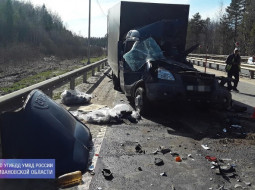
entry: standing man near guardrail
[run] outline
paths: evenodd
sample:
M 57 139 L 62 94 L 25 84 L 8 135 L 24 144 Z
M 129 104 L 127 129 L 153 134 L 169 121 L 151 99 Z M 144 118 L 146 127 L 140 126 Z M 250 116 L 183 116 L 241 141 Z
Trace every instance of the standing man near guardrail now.
M 234 81 L 234 85 L 232 88 L 231 81 L 228 82 L 228 90 L 232 90 L 236 92 L 240 92 L 239 91 L 237 88 L 238 82 L 239 82 L 239 78 L 240 66 L 241 58 L 239 54 L 239 49 L 237 48 L 235 48 L 233 53 L 228 56 L 225 62 L 226 62 L 226 66 L 225 69 L 227 73 L 228 78 L 232 79 L 233 75 L 235 79 Z

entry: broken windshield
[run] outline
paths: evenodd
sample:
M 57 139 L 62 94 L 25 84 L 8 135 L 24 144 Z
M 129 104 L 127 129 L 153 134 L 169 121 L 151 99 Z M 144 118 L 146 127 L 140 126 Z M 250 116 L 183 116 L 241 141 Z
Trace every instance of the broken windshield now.
M 138 71 L 148 60 L 153 61 L 163 59 L 165 58 L 162 51 L 156 42 L 152 37 L 143 40 L 135 42 L 131 50 L 125 54 L 123 56 L 125 60 L 133 72 L 134 71 Z

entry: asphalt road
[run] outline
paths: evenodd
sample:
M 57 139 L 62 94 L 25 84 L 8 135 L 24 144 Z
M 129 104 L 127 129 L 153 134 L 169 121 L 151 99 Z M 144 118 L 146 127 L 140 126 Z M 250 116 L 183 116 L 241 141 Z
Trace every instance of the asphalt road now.
M 95 176 L 88 173 L 83 174 L 83 181 L 80 185 L 68 188 L 66 190 L 94 190 L 98 189 L 117 190 L 139 190 L 143 189 L 160 190 L 165 189 L 170 190 L 174 189 L 179 190 L 232 189 L 255 189 L 255 133 L 254 122 L 243 118 L 248 118 L 252 113 L 255 106 L 254 80 L 248 79 L 241 79 L 239 86 L 240 93 L 236 93 L 232 92 L 234 103 L 248 107 L 248 111 L 244 113 L 235 113 L 231 111 L 220 111 L 193 105 L 168 105 L 169 109 L 157 107 L 152 107 L 150 115 L 144 117 L 137 123 L 125 124 L 127 123 L 119 123 L 103 125 L 85 124 L 90 128 L 95 146 L 95 155 L 93 159 L 93 164 L 95 167 Z M 124 94 L 113 89 L 112 81 L 109 77 L 105 77 L 99 85 L 92 93 L 92 104 L 97 105 L 104 105 L 111 108 L 118 104 L 129 103 Z M 28 190 L 41 189 L 58 189 L 54 180 L 0 180 L 0 187 L 7 190 L 16 189 Z M 229 129 L 228 121 L 233 118 L 242 128 L 246 135 L 238 135 L 236 131 Z M 220 174 L 217 169 L 212 169 L 212 163 L 205 158 L 207 156 L 215 157 L 222 169 Z M 113 175 L 113 179 L 107 181 L 102 174 L 102 169 L 109 169 Z M 159 166 L 155 164 L 155 159 L 161 158 L 165 164 Z M 213 70 L 207 70 L 207 72 L 212 72 L 218 75 L 225 75 L 225 73 Z M 137 152 L 135 148 L 139 143 L 142 149 L 141 153 Z M 227 167 L 232 166 L 232 171 L 223 171 L 224 167 L 229 168 Z M 181 162 L 176 162 L 176 155 L 178 154 L 182 160 Z M 211 150 L 205 149 L 200 145 L 207 145 Z M 155 151 L 161 149 L 165 150 L 164 154 L 160 150 L 155 155 Z
M 238 119 L 237 113 L 229 112 L 222 112 L 215 110 L 198 107 L 191 105 L 181 105 L 173 107 L 169 106 L 171 109 L 163 109 L 158 107 L 152 108 L 150 116 L 144 117 L 136 124 L 110 124 L 102 127 L 106 127 L 106 131 L 98 157 L 95 170 L 95 174 L 92 178 L 89 189 L 135 189 L 177 189 L 219 189 L 224 187 L 227 189 L 236 189 L 240 188 L 255 189 L 255 136 L 254 121 L 249 121 L 242 119 Z M 104 104 L 110 107 L 120 103 L 128 103 L 124 94 L 113 90 L 112 82 L 110 78 L 106 78 L 93 93 L 96 97 L 91 101 L 95 104 Z M 252 109 L 255 105 L 254 98 L 255 94 L 253 81 L 242 79 L 239 85 L 240 93 L 231 93 L 236 104 L 247 105 L 249 108 L 248 112 L 241 114 L 247 117 L 251 114 Z M 236 135 L 233 131 L 222 132 L 224 128 L 228 127 L 227 120 L 229 117 L 237 119 L 247 135 L 243 136 Z M 217 169 L 211 169 L 212 165 L 205 157 L 212 156 L 223 162 L 218 162 L 222 168 L 233 165 L 235 172 L 217 174 Z M 113 175 L 113 180 L 106 180 L 102 174 L 102 169 L 110 169 Z M 165 154 L 160 153 L 154 154 L 159 147 L 164 148 L 172 150 Z M 156 158 L 163 159 L 164 165 L 158 166 L 154 163 Z M 138 153 L 135 148 L 139 143 L 142 147 L 143 153 Z M 183 162 L 175 162 L 176 157 L 174 153 L 179 154 Z M 200 145 L 207 145 L 211 150 L 206 150 Z M 166 176 L 161 176 L 161 174 L 165 172 Z M 81 185 L 79 189 L 83 189 Z

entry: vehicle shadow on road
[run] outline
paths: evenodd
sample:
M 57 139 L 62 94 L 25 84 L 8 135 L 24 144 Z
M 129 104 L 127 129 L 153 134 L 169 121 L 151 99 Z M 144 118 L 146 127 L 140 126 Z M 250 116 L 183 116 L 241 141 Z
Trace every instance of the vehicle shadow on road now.
M 222 138 L 247 138 L 248 134 L 254 136 L 255 130 L 253 126 L 255 121 L 255 119 L 251 120 L 249 113 L 239 113 L 234 110 L 220 110 L 214 109 L 204 105 L 187 104 L 183 105 L 171 105 L 171 107 L 158 107 L 158 106 L 151 108 L 151 111 L 144 117 L 147 119 L 160 124 L 166 127 L 169 134 L 171 134 L 188 137 L 198 140 L 205 138 L 219 139 Z M 234 102 L 240 106 L 247 107 L 247 110 L 251 110 L 251 107 L 243 104 L 239 102 Z M 231 125 L 236 125 L 241 126 L 235 128 Z
M 250 94 L 239 92 L 239 94 L 246 95 L 246 96 L 255 97 L 255 94 Z

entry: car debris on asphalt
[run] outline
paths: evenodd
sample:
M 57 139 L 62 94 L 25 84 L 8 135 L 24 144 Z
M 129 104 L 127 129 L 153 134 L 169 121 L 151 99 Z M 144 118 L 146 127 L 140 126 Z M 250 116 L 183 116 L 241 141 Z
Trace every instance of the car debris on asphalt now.
M 154 163 L 156 164 L 154 165 L 160 166 L 164 165 L 164 161 L 160 158 L 155 158 Z
M 210 150 L 210 146 L 209 148 L 208 145 L 202 145 L 204 144 L 201 145 L 203 149 L 208 150 Z
M 61 93 L 61 102 L 66 105 L 70 105 L 85 104 L 90 102 L 92 97 L 92 95 L 84 93 L 85 92 L 81 92 L 77 90 L 65 90 L 65 91 Z
M 175 159 L 176 162 L 182 162 L 182 160 L 180 156 L 177 156 Z
M 245 185 L 247 186 L 251 186 L 251 182 L 245 182 L 244 180 Z
M 102 173 L 106 180 L 112 180 L 114 178 L 112 172 L 108 169 L 104 169 L 103 168 Z
M 57 185 L 61 188 L 71 187 L 74 186 L 79 185 L 82 181 L 82 175 L 81 171 L 75 171 L 73 172 L 67 173 L 58 177 L 56 183 L 57 181 Z
M 238 184 L 235 184 L 234 188 L 239 188 L 243 189 L 242 185 Z
M 179 154 L 175 152 L 170 152 L 170 154 L 174 157 L 180 156 L 179 155 Z
M 206 156 L 205 158 L 210 161 L 212 162 L 216 162 L 217 160 L 217 158 L 216 157 Z
M 163 155 L 164 154 L 171 152 L 172 151 L 168 148 L 161 148 L 160 146 L 160 151 Z
M 129 124 L 138 122 L 140 118 L 140 116 L 138 112 L 132 110 L 132 109 L 129 105 L 125 104 L 117 104 L 114 108 L 110 109 L 111 108 L 104 108 L 97 110 L 91 112 L 84 115 L 84 117 L 83 117 L 86 122 L 96 124 L 100 124 L 117 123 L 124 122 L 129 125 Z
M 211 169 L 215 169 L 215 173 L 216 175 L 220 175 L 224 178 L 234 178 L 239 175 L 236 174 L 235 166 L 237 165 L 233 164 L 224 164 L 224 161 L 221 159 L 219 159 L 219 160 L 221 163 L 220 165 L 218 162 L 218 159 L 215 157 L 208 156 L 204 157 L 209 161 L 210 161 L 212 166 L 211 165 Z M 230 161 L 229 159 L 228 161 Z
M 164 176 L 167 177 L 167 176 L 166 172 L 162 172 L 164 173 L 160 173 L 160 176 Z
M 232 137 L 243 138 L 247 136 L 247 134 L 245 128 L 246 127 L 241 126 L 241 123 L 239 117 L 234 115 L 229 115 L 225 120 L 225 124 L 223 128 L 222 129 L 222 133 L 218 133 L 219 138 L 220 137 L 224 137 L 228 136 Z
M 142 146 L 139 144 L 137 144 L 135 148 L 136 152 L 139 153 L 145 153 L 145 150 L 142 150 Z
M 158 150 L 153 151 L 152 154 L 163 153 L 161 154 L 166 154 L 171 152 L 172 151 L 168 148 L 163 147 L 165 146 L 160 146 L 156 149 Z

